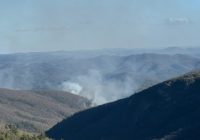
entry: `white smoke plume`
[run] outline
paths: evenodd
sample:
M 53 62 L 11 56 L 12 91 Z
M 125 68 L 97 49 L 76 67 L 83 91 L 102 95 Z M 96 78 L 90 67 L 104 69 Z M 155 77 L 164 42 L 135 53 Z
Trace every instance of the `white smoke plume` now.
M 70 92 L 74 94 L 79 95 L 85 97 L 93 102 L 94 105 L 98 105 L 113 101 L 126 97 L 132 94 L 134 90 L 137 88 L 133 86 L 137 84 L 130 84 L 133 82 L 130 82 L 127 78 L 126 82 L 122 83 L 116 80 L 111 81 L 105 80 L 100 72 L 96 70 L 91 70 L 87 73 L 89 74 L 78 76 L 75 80 L 75 82 L 70 82 L 70 81 L 62 83 L 63 90 Z
M 82 90 L 82 87 L 77 83 L 71 82 L 67 81 L 69 82 L 63 82 L 62 85 L 62 89 L 65 91 L 69 92 L 73 94 L 79 95 Z

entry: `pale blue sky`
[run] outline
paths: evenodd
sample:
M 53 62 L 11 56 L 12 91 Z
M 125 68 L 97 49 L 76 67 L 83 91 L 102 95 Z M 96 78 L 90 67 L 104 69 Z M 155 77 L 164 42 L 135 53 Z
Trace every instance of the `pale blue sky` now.
M 187 46 L 200 46 L 200 0 L 0 0 L 0 52 L 13 52 L 36 51 L 68 50 L 106 48 L 128 48 L 151 47 Z

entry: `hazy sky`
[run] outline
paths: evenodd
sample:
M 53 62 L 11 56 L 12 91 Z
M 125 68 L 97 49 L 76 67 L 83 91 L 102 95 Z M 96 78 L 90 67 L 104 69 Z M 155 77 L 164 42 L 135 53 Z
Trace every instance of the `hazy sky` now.
M 200 46 L 200 0 L 0 0 L 0 52 L 42 51 L 62 50 L 83 49 L 108 48 L 123 47 L 127 48 L 142 47 L 157 47 L 180 46 Z

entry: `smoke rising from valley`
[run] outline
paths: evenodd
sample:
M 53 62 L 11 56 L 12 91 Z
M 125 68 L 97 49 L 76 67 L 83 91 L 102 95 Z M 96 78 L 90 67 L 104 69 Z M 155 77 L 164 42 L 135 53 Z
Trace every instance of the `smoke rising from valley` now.
M 119 80 L 111 80 L 105 79 L 103 75 L 97 70 L 89 70 L 88 74 L 82 75 L 79 76 L 74 78 L 76 80 L 73 82 L 68 81 L 62 83 L 62 90 L 76 94 L 87 98 L 92 101 L 93 104 L 96 105 L 102 104 L 113 101 L 119 99 L 127 97 L 127 96 L 132 94 L 138 88 L 136 83 L 133 84 L 133 82 L 127 78 L 123 82 Z
M 62 90 L 69 92 L 73 94 L 80 95 L 80 93 L 82 90 L 82 86 L 80 86 L 80 84 L 72 82 L 68 82 L 70 81 L 66 82 L 63 82 L 61 86 Z

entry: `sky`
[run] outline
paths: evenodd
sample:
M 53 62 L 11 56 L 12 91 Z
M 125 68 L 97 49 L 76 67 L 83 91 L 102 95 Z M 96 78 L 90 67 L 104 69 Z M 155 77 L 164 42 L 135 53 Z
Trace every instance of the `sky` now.
M 189 46 L 200 46 L 200 0 L 0 0 L 0 53 L 15 52 L 47 51 L 68 50 L 100 49 L 105 48 L 148 48 L 152 47 Z

